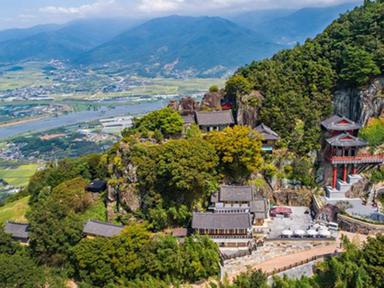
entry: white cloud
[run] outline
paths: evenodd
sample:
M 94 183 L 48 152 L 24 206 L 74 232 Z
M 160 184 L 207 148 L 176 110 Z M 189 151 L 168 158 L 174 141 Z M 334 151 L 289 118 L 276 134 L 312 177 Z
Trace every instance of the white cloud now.
M 138 5 L 138 10 L 142 11 L 142 12 L 146 13 L 161 12 L 159 13 L 165 12 L 169 12 L 178 10 L 182 5 L 184 1 L 185 0 L 142 0 Z
M 86 4 L 75 7 L 53 6 L 48 6 L 40 8 L 38 12 L 49 14 L 64 15 L 71 16 L 69 15 L 75 16 L 79 16 L 83 17 L 101 14 L 107 9 L 113 7 L 114 4 L 116 4 L 115 0 L 98 0 L 95 2 L 90 4 Z
M 241 11 L 258 10 L 272 8 L 298 8 L 312 6 L 319 6 L 334 5 L 354 1 L 358 1 L 362 2 L 364 0 L 81 0 L 87 3 L 76 6 L 65 5 L 65 0 L 56 0 L 56 5 L 47 6 L 39 8 L 36 15 L 48 22 L 64 22 L 78 18 L 95 17 L 115 17 L 146 18 L 144 19 L 172 14 L 191 15 L 224 15 L 228 13 L 235 13 Z M 29 12 L 27 14 L 34 14 Z

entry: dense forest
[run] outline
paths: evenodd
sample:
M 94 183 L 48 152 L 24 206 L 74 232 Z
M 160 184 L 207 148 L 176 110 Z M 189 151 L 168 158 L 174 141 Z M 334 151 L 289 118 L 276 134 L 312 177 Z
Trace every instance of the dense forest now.
M 384 4 L 383 0 L 371 1 L 366 0 L 363 6 L 356 8 L 352 11 L 343 15 L 333 23 L 314 39 L 308 39 L 304 44 L 288 50 L 281 51 L 270 59 L 254 62 L 247 66 L 239 69 L 235 75 L 227 82 L 226 90 L 227 98 L 233 102 L 238 102 L 245 98 L 254 90 L 260 91 L 263 96 L 262 101 L 254 101 L 250 104 L 259 107 L 261 121 L 268 125 L 282 136 L 285 144 L 288 148 L 302 155 L 319 148 L 320 128 L 319 122 L 332 113 L 332 92 L 339 87 L 360 87 L 368 84 L 371 78 L 383 74 L 384 68 Z

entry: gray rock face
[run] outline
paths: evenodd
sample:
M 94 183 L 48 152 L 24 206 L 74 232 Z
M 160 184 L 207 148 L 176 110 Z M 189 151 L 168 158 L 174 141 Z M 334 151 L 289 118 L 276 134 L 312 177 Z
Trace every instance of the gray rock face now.
M 370 85 L 362 89 L 353 88 L 339 89 L 334 92 L 334 112 L 345 116 L 363 125 L 365 125 L 371 117 L 378 117 L 384 112 L 384 77 L 379 77 L 372 81 Z
M 262 94 L 258 91 L 254 91 L 249 95 L 245 95 L 237 99 L 237 123 L 241 125 L 247 125 L 251 127 L 256 127 L 257 121 L 258 121 L 260 105 L 263 99 L 263 98 Z

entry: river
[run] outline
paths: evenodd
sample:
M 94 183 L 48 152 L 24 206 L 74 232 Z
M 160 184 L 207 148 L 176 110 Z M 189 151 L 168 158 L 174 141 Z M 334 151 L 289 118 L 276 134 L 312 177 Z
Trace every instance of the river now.
M 74 112 L 54 117 L 32 120 L 27 122 L 0 128 L 0 139 L 4 139 L 16 136 L 20 134 L 31 132 L 40 132 L 61 127 L 97 120 L 110 117 L 129 115 L 135 115 L 147 113 L 160 108 L 166 105 L 164 99 L 152 102 L 144 102 L 136 104 L 122 105 L 111 108 L 104 106 L 97 110 L 88 111 Z

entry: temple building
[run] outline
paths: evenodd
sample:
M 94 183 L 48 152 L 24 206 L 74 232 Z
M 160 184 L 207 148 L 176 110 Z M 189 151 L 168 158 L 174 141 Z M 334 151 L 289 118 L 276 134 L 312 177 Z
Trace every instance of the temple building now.
M 233 115 L 232 110 L 225 110 L 223 111 L 201 112 L 195 112 L 195 119 L 196 123 L 202 131 L 208 132 L 211 131 L 218 131 L 222 130 L 227 127 L 230 127 L 236 124 Z
M 258 195 L 251 186 L 244 186 L 222 185 L 219 190 L 211 196 L 211 205 L 206 213 L 193 213 L 192 228 L 196 233 L 208 235 L 217 243 L 222 247 L 252 247 L 254 244 L 255 233 L 263 230 L 264 221 L 268 218 L 269 212 L 269 204 L 267 199 Z
M 252 223 L 258 225 L 263 225 L 264 220 L 268 218 L 268 207 L 269 207 L 267 199 L 257 196 L 256 193 L 251 186 L 242 186 L 226 185 L 222 185 L 219 191 L 211 195 L 211 200 L 212 206 L 209 208 L 215 213 L 250 213 L 251 217 Z
M 89 220 L 84 226 L 83 230 L 83 234 L 89 237 L 112 237 L 118 235 L 124 228 L 124 226 L 120 225 L 115 225 L 110 223 L 106 223 L 97 221 L 93 221 Z
M 373 155 L 364 153 L 360 153 L 361 148 L 367 147 L 368 143 L 357 137 L 361 126 L 351 120 L 341 116 L 335 115 L 322 122 L 322 128 L 324 132 L 323 155 L 325 163 L 328 163 L 328 170 L 332 171 L 324 174 L 324 178 L 326 184 L 330 184 L 327 188 L 327 197 L 331 199 L 341 199 L 345 198 L 345 193 L 350 189 L 352 185 L 358 182 L 362 178 L 358 174 L 366 169 L 380 165 L 384 162 L 384 155 Z
M 4 227 L 4 232 L 11 235 L 12 239 L 19 241 L 23 243 L 28 243 L 29 241 L 29 224 L 7 221 Z
M 255 130 L 260 133 L 263 137 L 262 144 L 262 149 L 265 153 L 266 152 L 272 153 L 276 143 L 280 138 L 279 135 L 270 128 L 264 124 L 262 122 L 262 124 L 256 127 Z
M 215 213 L 207 212 L 205 213 L 193 212 L 192 229 L 197 233 L 208 236 L 221 247 L 247 247 L 251 245 L 253 240 L 252 235 L 252 222 L 250 213 Z

